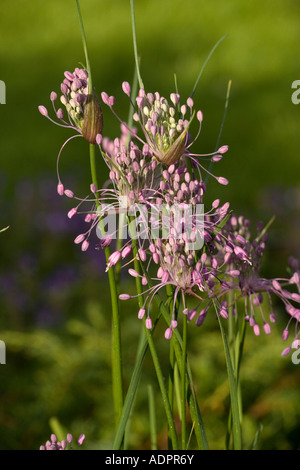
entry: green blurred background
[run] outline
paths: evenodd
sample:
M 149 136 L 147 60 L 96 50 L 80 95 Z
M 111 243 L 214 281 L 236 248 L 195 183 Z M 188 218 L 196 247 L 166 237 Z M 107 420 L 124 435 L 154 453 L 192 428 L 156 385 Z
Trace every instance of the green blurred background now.
M 78 436 L 83 431 L 87 436 L 85 448 L 111 448 L 114 433 L 111 394 L 110 335 L 111 326 L 109 297 L 103 254 L 92 249 L 83 254 L 73 240 L 80 231 L 81 221 L 67 219 L 66 214 L 71 207 L 70 201 L 56 195 L 56 155 L 69 132 L 52 125 L 37 112 L 38 105 L 50 106 L 49 95 L 52 90 L 59 92 L 64 70 L 72 70 L 84 61 L 75 0 L 0 0 L 0 79 L 6 83 L 6 104 L 1 106 L 0 227 L 10 226 L 9 230 L 1 234 L 0 299 L 0 339 L 6 341 L 7 363 L 0 368 L 0 449 L 37 449 L 51 434 L 50 418 L 56 418 L 66 431 Z M 231 96 L 221 143 L 229 145 L 229 152 L 214 170 L 231 181 L 224 188 L 210 181 L 208 198 L 229 201 L 235 212 L 250 217 L 254 228 L 259 220 L 266 222 L 275 215 L 263 269 L 264 276 L 285 276 L 288 255 L 300 256 L 300 184 L 299 143 L 300 107 L 291 103 L 292 81 L 300 79 L 299 34 L 300 0 L 185 0 L 135 0 L 136 22 L 142 75 L 146 89 L 167 96 L 174 91 L 174 73 L 182 97 L 188 97 L 201 67 L 213 46 L 223 35 L 228 34 L 210 60 L 200 80 L 194 99 L 204 115 L 202 131 L 195 150 L 201 153 L 214 150 L 221 124 L 228 81 L 232 80 Z M 279 304 L 281 318 L 270 336 L 247 337 L 242 372 L 242 385 L 244 397 L 244 445 L 248 447 L 261 423 L 263 427 L 258 446 L 262 449 L 298 449 L 300 444 L 299 367 L 279 355 L 284 346 L 280 335 L 287 319 Z M 126 120 L 128 103 L 121 89 L 122 80 L 132 81 L 134 66 L 129 0 L 82 0 L 81 4 L 95 86 L 99 94 L 104 90 L 116 97 L 116 111 Z M 220 332 L 212 315 L 200 329 L 190 324 L 190 357 L 202 412 L 212 449 L 224 448 L 229 398 Z M 141 384 L 136 401 L 129 448 L 150 448 L 146 384 L 152 383 L 157 396 L 159 447 L 166 446 L 163 412 L 150 357 L 146 357 Z M 88 150 L 85 141 L 77 139 L 64 150 L 61 171 L 66 185 L 85 195 L 90 184 Z M 122 307 L 122 339 L 125 385 L 130 380 L 141 325 L 136 318 L 136 307 L 133 302 Z M 119 135 L 119 124 L 104 106 L 104 134 L 112 138 Z M 162 357 L 166 356 L 167 346 L 161 332 L 154 337 Z M 99 179 L 104 182 L 107 176 L 98 158 Z M 124 292 L 129 281 L 123 275 L 122 286 Z

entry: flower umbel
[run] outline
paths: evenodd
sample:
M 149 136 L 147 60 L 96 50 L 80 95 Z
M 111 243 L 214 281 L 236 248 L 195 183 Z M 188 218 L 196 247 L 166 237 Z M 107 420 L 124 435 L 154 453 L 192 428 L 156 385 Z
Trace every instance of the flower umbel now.
M 57 438 L 55 434 L 51 434 L 50 440 L 48 440 L 45 444 L 40 446 L 40 450 L 74 450 L 72 447 L 73 439 L 73 438 L 72 434 L 67 434 L 67 440 L 57 441 Z M 78 439 L 77 442 L 77 446 L 75 450 L 76 450 L 82 445 L 85 439 L 85 435 L 81 434 Z

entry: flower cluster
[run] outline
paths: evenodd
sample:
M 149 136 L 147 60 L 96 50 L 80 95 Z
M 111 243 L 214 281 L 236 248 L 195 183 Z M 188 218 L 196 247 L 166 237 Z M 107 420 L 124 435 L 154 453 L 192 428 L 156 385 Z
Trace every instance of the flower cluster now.
M 67 450 L 68 445 L 69 443 L 69 450 L 74 450 L 72 447 L 73 440 L 73 436 L 69 433 L 66 440 L 58 441 L 57 442 L 57 438 L 55 434 L 51 434 L 50 440 L 48 440 L 45 444 L 40 446 L 40 450 Z M 85 435 L 81 434 L 78 439 L 77 442 L 77 446 L 76 450 L 82 445 L 85 439 Z
M 115 98 L 103 91 L 100 97 L 120 122 L 121 135 L 113 140 L 103 136 L 102 110 L 94 98 L 94 107 L 88 108 L 89 96 L 87 71 L 76 68 L 74 73 L 66 72 L 61 88 L 62 93 L 61 102 L 65 105 L 71 125 L 84 137 L 98 146 L 100 155 L 108 168 L 108 180 L 102 188 L 97 188 L 91 183 L 89 195 L 82 198 L 75 197 L 72 191 L 64 188 L 58 173 L 58 193 L 75 199 L 78 204 L 67 213 L 70 218 L 80 211 L 85 213 L 85 219 L 89 226 L 86 232 L 78 235 L 74 240 L 85 251 L 89 246 L 89 235 L 95 228 L 100 239 L 99 247 L 110 245 L 114 239 L 127 229 L 122 247 L 112 252 L 107 265 L 107 271 L 132 254 L 132 238 L 136 238 L 138 246 L 138 258 L 144 269 L 143 275 L 129 267 L 129 274 L 134 277 L 140 276 L 145 290 L 142 294 L 144 303 L 137 313 L 139 319 L 146 317 L 146 327 L 152 329 L 150 306 L 153 298 L 160 289 L 171 286 L 174 296 L 173 313 L 165 331 L 165 338 L 170 339 L 177 324 L 178 311 L 175 307 L 178 300 L 182 302 L 182 312 L 191 322 L 194 318 L 197 326 L 202 324 L 209 310 L 213 309 L 224 318 L 228 318 L 230 308 L 234 311 L 235 305 L 243 299 L 246 319 L 256 335 L 260 335 L 261 326 L 267 335 L 271 332 L 271 324 L 277 320 L 272 305 L 272 296 L 279 298 L 283 303 L 290 318 L 282 338 L 287 341 L 290 322 L 296 319 L 296 330 L 293 343 L 282 352 L 284 356 L 293 347 L 299 347 L 298 330 L 300 294 L 299 267 L 295 259 L 291 263 L 291 275 L 287 278 L 266 279 L 260 276 L 261 263 L 267 239 L 266 228 L 258 224 L 256 237 L 252 240 L 249 221 L 232 213 L 228 202 L 222 204 L 218 198 L 208 208 L 205 202 L 207 177 L 212 177 L 223 186 L 228 184 L 228 178 L 214 175 L 210 170 L 213 164 L 219 162 L 228 149 L 227 145 L 220 146 L 216 152 L 200 154 L 192 150 L 200 134 L 203 118 L 201 110 L 194 109 L 194 102 L 190 96 L 182 105 L 179 93 L 170 93 L 170 101 L 158 93 L 148 93 L 141 88 L 134 100 L 131 96 L 131 88 L 128 82 L 123 82 L 122 88 L 133 107 L 133 118 L 139 128 L 130 127 L 115 112 Z M 262 304 L 265 298 L 269 299 L 270 314 L 267 320 L 264 314 Z M 191 135 L 191 124 L 195 116 L 199 124 L 195 137 Z M 105 228 L 109 214 L 115 218 L 112 229 Z M 197 299 L 198 305 L 189 309 L 190 298 Z M 119 299 L 130 300 L 132 295 L 123 292 Z M 49 118 L 46 108 L 40 106 L 40 112 Z M 58 110 L 55 115 L 62 120 L 62 111 Z M 88 206 L 87 210 L 81 211 L 83 204 Z M 52 103 L 57 96 L 52 93 L 51 98 Z

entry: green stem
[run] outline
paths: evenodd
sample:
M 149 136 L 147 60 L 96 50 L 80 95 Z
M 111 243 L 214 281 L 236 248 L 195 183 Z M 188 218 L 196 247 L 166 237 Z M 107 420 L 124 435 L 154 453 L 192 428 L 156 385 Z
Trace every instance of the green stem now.
M 238 392 L 237 379 L 232 362 L 229 346 L 219 313 L 215 304 L 214 303 L 216 313 L 219 323 L 223 342 L 227 368 L 229 385 L 231 402 L 232 426 L 233 444 L 235 450 L 242 450 L 242 435 L 240 417 L 239 403 Z
M 181 435 L 182 445 L 182 450 L 186 450 L 186 370 L 187 348 L 187 315 L 183 314 L 183 328 L 182 339 L 183 337 L 182 346 L 182 351 L 181 374 L 181 415 L 182 413 L 181 420 L 181 427 L 182 431 Z
M 225 35 L 220 38 L 211 50 L 206 59 L 199 73 L 195 83 L 192 91 L 190 97 L 194 97 L 193 96 L 195 92 L 199 81 L 206 66 L 211 57 L 218 46 L 225 38 L 228 35 Z
M 79 0 L 76 0 L 77 10 L 79 19 L 81 34 L 83 46 L 85 57 L 86 62 L 86 66 L 88 74 L 89 90 L 92 91 L 92 77 L 90 64 L 87 47 L 85 32 L 81 13 L 80 9 Z
M 156 425 L 155 406 L 155 402 L 154 397 L 153 388 L 149 383 L 148 388 L 148 393 L 149 413 L 150 432 L 151 444 L 151 450 L 157 450 L 156 431 Z
M 114 269 L 111 267 L 108 271 L 108 276 L 110 289 L 112 313 L 112 381 L 115 419 L 115 424 L 117 428 L 121 416 L 123 405 L 123 386 L 122 373 L 121 350 L 121 343 L 120 324 L 119 309 L 118 292 Z M 98 184 L 96 171 L 95 152 L 95 145 L 90 143 L 90 162 L 92 181 L 98 189 Z M 106 261 L 108 262 L 109 257 L 111 254 L 111 249 L 107 246 L 105 250 Z M 103 220 L 99 222 L 100 231 L 104 231 Z M 96 201 L 98 207 L 100 202 Z
M 168 423 L 169 428 L 169 432 L 173 450 L 177 450 L 178 448 L 177 438 L 173 416 L 163 375 L 159 360 L 153 339 L 152 334 L 150 330 L 146 328 L 145 319 L 144 317 L 143 321 L 144 329 L 148 343 L 151 354 L 159 385 L 163 403 Z M 140 263 L 138 257 L 138 252 L 137 241 L 134 233 L 132 233 L 132 243 L 134 262 L 134 269 L 140 274 Z M 140 277 L 136 277 L 136 287 L 138 296 L 138 300 L 139 308 L 143 307 L 142 285 Z M 131 218 L 132 223 L 133 218 Z
M 176 434 L 175 425 L 172 413 L 171 407 L 169 402 L 167 390 L 165 384 L 164 378 L 155 346 L 152 336 L 152 334 L 150 330 L 146 328 L 145 323 L 145 318 L 144 323 L 145 331 L 151 354 L 156 373 L 159 385 L 163 403 L 165 410 L 168 423 L 169 429 L 170 438 L 172 443 L 172 450 L 177 450 L 178 448 L 177 436 Z
M 132 30 L 133 38 L 134 54 L 136 66 L 137 75 L 140 88 L 144 90 L 144 87 L 140 72 L 139 65 L 139 61 L 137 49 L 136 31 L 135 24 L 135 15 L 134 4 L 134 0 L 130 0 L 131 12 L 131 16 Z
M 207 438 L 196 396 L 193 383 L 192 375 L 188 359 L 187 360 L 187 373 L 189 385 L 187 392 L 187 398 L 192 419 L 194 424 L 194 428 L 199 449 L 202 448 L 205 450 L 209 449 Z M 181 350 L 182 352 L 182 340 L 178 331 L 178 329 L 175 329 L 171 341 L 175 340 L 174 341 L 174 348 L 177 362 L 180 368 L 182 357 Z M 154 297 L 157 304 L 159 310 L 163 316 L 167 324 L 170 325 L 170 315 L 159 293 L 156 293 Z M 152 287 L 151 279 L 148 273 L 145 269 L 141 263 L 142 268 L 147 280 L 149 287 Z
M 121 353 L 120 323 L 119 314 L 118 294 L 114 270 L 111 267 L 108 271 L 112 309 L 112 372 L 113 394 L 114 401 L 115 423 L 117 427 L 122 412 L 123 404 L 123 383 L 122 376 Z M 88 75 L 88 84 L 90 92 L 92 92 L 92 75 L 88 53 L 86 39 L 82 17 L 80 9 L 79 0 L 76 0 L 82 40 Z M 96 188 L 99 189 L 96 167 L 95 148 L 95 144 L 90 144 L 89 148 L 90 152 L 90 164 L 92 181 Z M 105 247 L 105 252 L 106 260 L 107 262 L 111 252 L 109 247 Z M 103 225 L 100 220 L 100 228 L 104 229 Z M 99 202 L 96 200 L 97 207 L 99 207 Z

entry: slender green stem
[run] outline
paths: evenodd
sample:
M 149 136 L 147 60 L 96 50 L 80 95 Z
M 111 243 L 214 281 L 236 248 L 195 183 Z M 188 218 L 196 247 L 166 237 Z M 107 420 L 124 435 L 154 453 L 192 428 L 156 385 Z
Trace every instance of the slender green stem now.
M 203 448 L 205 450 L 209 449 L 207 438 L 205 430 L 197 400 L 196 395 L 194 388 L 192 375 L 188 359 L 187 357 L 187 371 L 188 377 L 189 387 L 187 391 L 187 398 L 192 419 L 194 424 L 194 428 L 199 449 Z M 179 333 L 177 327 L 171 339 L 173 341 L 174 339 L 174 348 L 175 352 L 176 360 L 180 369 L 181 366 L 182 354 L 181 355 L 182 347 L 182 340 Z M 157 304 L 159 310 L 163 316 L 167 324 L 169 325 L 171 320 L 170 315 L 159 293 L 157 292 L 154 297 Z M 147 280 L 149 287 L 152 287 L 151 279 L 148 273 L 145 269 L 141 263 L 142 268 Z
M 225 331 L 223 327 L 221 319 L 218 310 L 215 304 L 215 308 L 220 327 L 223 342 L 227 368 L 229 385 L 231 401 L 232 425 L 233 443 L 235 450 L 242 450 L 242 435 L 240 419 L 238 392 L 237 379 L 234 371 L 234 367 L 232 363 L 230 351 Z
M 76 0 L 77 10 L 79 19 L 81 34 L 84 52 L 85 56 L 87 72 L 88 72 L 89 90 L 92 91 L 92 77 L 90 63 L 88 54 L 87 45 L 84 27 L 81 13 L 80 9 L 79 0 Z
M 117 287 L 114 270 L 111 267 L 108 271 L 112 309 L 112 372 L 113 394 L 114 401 L 115 423 L 117 427 L 122 412 L 123 404 L 123 384 L 122 375 L 121 352 L 120 322 L 119 313 L 119 308 Z M 82 40 L 88 74 L 88 84 L 90 92 L 92 92 L 92 76 L 89 58 L 88 54 L 86 38 L 84 28 L 82 17 L 80 9 L 79 0 L 76 1 Z M 95 152 L 95 144 L 89 144 L 90 156 L 90 163 L 92 182 L 98 188 L 99 186 L 97 176 Z M 107 262 L 111 253 L 109 247 L 105 247 L 105 254 Z M 100 220 L 100 228 L 104 229 L 103 225 Z M 96 201 L 98 207 L 100 202 Z
M 146 328 L 145 317 L 143 320 L 144 328 L 149 347 L 151 354 L 159 385 L 162 397 L 163 404 L 165 409 L 173 451 L 178 449 L 177 436 L 175 428 L 175 425 L 169 400 L 168 394 L 165 383 L 157 352 L 155 346 L 152 335 L 152 332 Z M 134 260 L 134 269 L 140 274 L 140 263 L 138 257 L 138 252 L 137 241 L 134 233 L 131 233 L 132 239 L 132 244 Z M 142 285 L 140 277 L 136 277 L 136 284 L 137 294 L 139 295 L 138 299 L 139 307 L 143 307 Z M 131 225 L 134 231 L 134 224 Z M 133 220 L 131 217 L 131 222 Z
M 222 135 L 225 122 L 228 109 L 230 96 L 232 82 L 233 81 L 229 80 L 226 93 L 224 109 L 220 128 L 215 148 L 215 151 L 217 151 L 219 147 L 221 138 Z M 212 167 L 214 162 L 212 161 L 211 161 L 209 166 L 207 175 L 205 179 L 205 184 L 208 181 Z
M 139 85 L 142 90 L 144 87 L 140 72 L 139 65 L 139 60 L 137 48 L 136 32 L 135 23 L 135 15 L 134 4 L 134 0 L 130 0 L 131 12 L 131 17 L 132 29 L 133 39 L 134 53 L 136 68 Z
M 181 439 L 182 445 L 181 449 L 184 450 L 186 449 L 186 370 L 187 348 L 187 315 L 183 315 L 183 331 L 182 335 L 183 339 L 182 344 L 182 351 L 181 374 L 181 430 Z
M 198 75 L 192 91 L 190 96 L 193 97 L 193 96 L 195 92 L 199 81 L 206 66 L 211 57 L 218 46 L 225 38 L 228 35 L 225 35 L 220 38 L 211 50 L 206 59 Z
M 169 401 L 171 408 L 173 414 L 174 394 L 174 371 L 176 360 L 175 362 L 175 357 L 172 338 L 170 342 L 169 361 L 169 372 L 168 389 L 168 393 Z M 170 313 L 171 315 L 173 308 L 173 298 L 174 294 L 172 286 L 169 283 L 166 287 L 166 291 L 167 293 Z M 169 446 L 170 448 L 170 432 L 168 435 Z
M 156 424 L 155 405 L 154 394 L 152 385 L 149 384 L 147 388 L 148 392 L 149 413 L 150 432 L 151 444 L 151 450 L 157 450 L 156 429 Z
M 112 318 L 112 381 L 114 405 L 115 420 L 115 424 L 117 427 L 121 416 L 123 405 L 123 381 L 122 377 L 121 344 L 120 322 L 119 311 L 118 291 L 117 286 L 114 269 L 111 267 L 108 271 L 108 276 L 111 296 Z M 92 181 L 98 189 L 98 184 L 96 171 L 95 154 L 95 145 L 90 143 L 90 161 Z M 108 261 L 111 251 L 108 245 L 105 250 L 106 261 Z M 104 227 L 101 220 L 99 223 L 100 230 L 104 232 Z M 99 205 L 98 200 L 95 204 Z
M 168 424 L 170 437 L 172 444 L 172 450 L 178 450 L 178 444 L 176 430 L 171 408 L 168 397 L 168 395 L 162 371 L 157 353 L 153 339 L 151 331 L 147 329 L 145 323 L 145 318 L 144 320 L 144 325 L 147 339 L 152 358 L 156 373 L 159 385 L 163 403 L 165 410 Z

